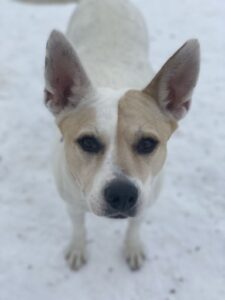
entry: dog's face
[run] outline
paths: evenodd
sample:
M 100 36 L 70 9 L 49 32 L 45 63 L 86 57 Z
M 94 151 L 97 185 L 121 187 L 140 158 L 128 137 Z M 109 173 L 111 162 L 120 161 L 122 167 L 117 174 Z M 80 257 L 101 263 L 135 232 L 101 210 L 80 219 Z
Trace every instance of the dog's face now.
M 162 168 L 166 155 L 166 147 L 167 141 L 175 128 L 175 122 L 169 120 L 160 110 L 153 100 L 149 102 L 149 97 L 142 92 L 136 91 L 129 91 L 124 93 L 120 93 L 107 90 L 103 90 L 94 95 L 95 99 L 95 105 L 82 105 L 69 113 L 59 124 L 64 140 L 65 150 L 68 166 L 75 182 L 78 183 L 91 210 L 97 214 L 102 215 L 108 215 L 113 217 L 134 215 L 140 211 L 150 200 L 150 194 L 152 182 Z
M 96 214 L 116 218 L 121 218 L 138 215 L 151 201 L 151 192 L 154 181 L 163 166 L 166 156 L 167 141 L 177 126 L 177 122 L 188 111 L 192 92 L 197 80 L 199 69 L 199 47 L 197 41 L 191 41 L 187 43 L 169 60 L 146 88 L 142 91 L 132 90 L 115 91 L 108 89 L 96 89 L 92 86 L 75 53 L 68 41 L 60 33 L 54 32 L 49 39 L 47 48 L 46 67 L 46 102 L 56 117 L 57 122 L 62 134 L 67 165 L 75 185 L 80 188 L 89 209 Z

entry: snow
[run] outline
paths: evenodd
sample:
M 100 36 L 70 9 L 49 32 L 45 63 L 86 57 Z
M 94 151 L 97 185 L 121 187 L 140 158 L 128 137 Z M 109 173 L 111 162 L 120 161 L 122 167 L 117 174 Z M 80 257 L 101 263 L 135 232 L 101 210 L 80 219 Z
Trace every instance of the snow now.
M 200 39 L 202 51 L 202 64 L 200 80 L 195 93 L 191 112 L 181 124 L 180 128 L 170 142 L 167 173 L 164 189 L 159 200 L 150 211 L 141 231 L 148 255 L 148 261 L 140 272 L 130 272 L 123 260 L 121 252 L 126 221 L 111 221 L 90 215 L 87 219 L 89 263 L 78 273 L 70 272 L 63 258 L 63 251 L 69 240 L 71 228 L 64 204 L 56 192 L 51 173 L 51 152 L 53 120 L 42 102 L 44 50 L 47 37 L 53 27 L 64 31 L 74 5 L 56 6 L 31 6 L 8 0 L 0 0 L 0 181 L 0 300 L 30 299 L 47 300 L 55 299 L 130 300 L 225 300 L 225 132 L 224 128 L 225 96 L 224 84 L 225 80 L 225 46 L 224 31 L 225 3 L 221 0 L 173 0 L 169 1 L 157 0 L 133 0 L 143 13 L 149 27 L 151 42 L 151 60 L 156 70 L 162 65 L 169 56 L 188 38 L 196 37 Z

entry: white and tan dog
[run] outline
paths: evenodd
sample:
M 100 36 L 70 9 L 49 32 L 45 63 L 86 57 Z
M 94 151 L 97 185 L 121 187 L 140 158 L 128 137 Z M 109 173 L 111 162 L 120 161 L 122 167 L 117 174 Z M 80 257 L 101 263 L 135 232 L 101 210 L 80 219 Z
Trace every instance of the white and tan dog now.
M 113 218 L 128 218 L 129 225 L 125 241 L 125 251 L 126 259 L 131 269 L 141 268 L 145 257 L 139 234 L 139 228 L 145 211 L 156 199 L 160 186 L 162 169 L 166 158 L 167 141 L 177 127 L 177 123 L 189 110 L 192 94 L 198 78 L 200 59 L 198 40 L 189 40 L 172 56 L 154 77 L 148 59 L 149 49 L 148 36 L 143 18 L 135 7 L 127 0 L 81 0 L 69 23 L 66 37 L 61 33 L 53 31 L 48 39 L 45 69 L 45 102 L 54 115 L 62 136 L 61 140 L 57 143 L 55 159 L 55 177 L 60 194 L 67 203 L 73 224 L 73 237 L 66 256 L 71 269 L 79 269 L 86 260 L 85 247 L 85 212 L 90 211 L 97 215 Z M 29 1 L 32 2 L 73 2 L 71 1 L 44 1 Z

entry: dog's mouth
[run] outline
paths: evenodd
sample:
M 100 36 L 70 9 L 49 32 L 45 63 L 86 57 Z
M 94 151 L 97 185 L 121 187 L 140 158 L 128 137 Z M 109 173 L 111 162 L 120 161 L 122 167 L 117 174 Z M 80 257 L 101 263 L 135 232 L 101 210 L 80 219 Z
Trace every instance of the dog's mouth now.
M 137 215 L 137 211 L 136 206 L 135 208 L 129 211 L 125 212 L 118 212 L 106 211 L 104 215 L 106 217 L 112 219 L 126 219 L 131 217 L 135 217 Z
M 125 219 L 129 217 L 130 216 L 122 214 L 118 213 L 120 214 L 110 215 L 108 216 L 109 218 L 114 219 Z

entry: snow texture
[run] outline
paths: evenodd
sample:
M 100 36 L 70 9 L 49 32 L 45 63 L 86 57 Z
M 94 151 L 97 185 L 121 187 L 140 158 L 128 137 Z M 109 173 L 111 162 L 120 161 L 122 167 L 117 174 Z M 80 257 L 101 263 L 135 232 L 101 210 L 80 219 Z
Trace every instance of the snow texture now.
M 43 104 L 43 71 L 45 44 L 50 31 L 55 28 L 65 31 L 67 23 L 75 5 L 58 6 L 54 5 L 36 6 L 20 4 L 10 0 L 0 0 L 0 185 L 0 300 L 48 300 L 71 299 L 114 300 L 225 300 L 225 116 L 225 34 L 224 30 L 225 10 L 225 2 L 221 0 L 170 0 L 133 0 L 144 14 L 150 31 L 151 49 L 151 61 L 156 71 L 171 54 L 189 38 L 199 38 L 202 51 L 202 63 L 200 79 L 195 94 L 191 111 L 169 143 L 168 167 L 164 189 L 159 200 L 149 212 L 142 229 L 142 234 L 148 255 L 148 261 L 140 272 L 131 272 L 124 263 L 121 252 L 126 222 L 109 220 L 89 215 L 87 221 L 89 262 L 82 270 L 76 273 L 69 270 L 63 257 L 63 251 L 69 240 L 71 228 L 64 204 L 58 196 L 53 181 L 50 162 L 53 136 L 53 119 Z

